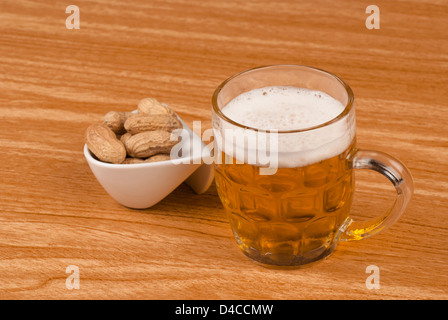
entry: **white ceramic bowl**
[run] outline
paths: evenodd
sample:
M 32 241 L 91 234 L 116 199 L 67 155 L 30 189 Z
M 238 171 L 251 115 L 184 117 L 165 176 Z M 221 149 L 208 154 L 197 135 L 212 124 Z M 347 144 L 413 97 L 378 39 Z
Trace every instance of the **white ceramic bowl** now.
M 162 161 L 150 163 L 128 164 L 113 164 L 102 162 L 94 158 L 86 145 L 84 147 L 84 154 L 90 168 L 98 181 L 111 197 L 121 204 L 127 207 L 138 209 L 148 208 L 156 204 L 168 195 L 184 181 L 198 194 L 205 192 L 212 183 L 214 176 L 212 166 L 200 162 L 203 150 L 194 150 L 190 156 L 181 160 L 188 161 L 188 164 L 183 163 L 179 164 L 172 160 Z M 190 135 L 192 144 L 199 145 L 209 151 L 207 147 L 195 133 L 181 120 L 184 128 Z

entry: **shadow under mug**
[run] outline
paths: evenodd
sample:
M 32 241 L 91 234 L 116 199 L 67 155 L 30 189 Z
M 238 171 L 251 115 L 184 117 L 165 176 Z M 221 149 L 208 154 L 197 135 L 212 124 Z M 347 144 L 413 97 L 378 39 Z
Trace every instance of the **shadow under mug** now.
M 340 78 L 328 72 L 311 67 L 295 65 L 275 65 L 251 69 L 235 75 L 224 81 L 215 91 L 212 100 L 212 122 L 215 138 L 215 180 L 219 196 L 227 213 L 238 246 L 250 259 L 264 266 L 278 268 L 299 267 L 324 258 L 334 250 L 338 241 L 359 240 L 372 236 L 394 223 L 404 211 L 410 200 L 413 192 L 413 181 L 410 172 L 400 161 L 382 152 L 358 149 L 356 145 L 354 95 L 350 87 Z M 338 100 L 345 107 L 339 115 L 327 122 L 306 129 L 270 132 L 246 126 L 227 117 L 221 110 L 234 98 L 250 90 L 273 86 L 304 88 L 323 92 Z M 380 173 L 391 181 L 396 191 L 396 198 L 392 207 L 385 213 L 370 221 L 358 222 L 349 217 L 354 190 L 354 169 L 369 169 Z M 238 158 L 238 139 L 234 136 L 252 137 L 264 133 L 266 141 L 274 133 L 278 143 L 278 168 L 274 174 L 261 174 L 260 165 L 245 162 L 246 157 Z M 282 149 L 282 141 L 305 141 L 313 139 L 312 146 L 288 150 Z

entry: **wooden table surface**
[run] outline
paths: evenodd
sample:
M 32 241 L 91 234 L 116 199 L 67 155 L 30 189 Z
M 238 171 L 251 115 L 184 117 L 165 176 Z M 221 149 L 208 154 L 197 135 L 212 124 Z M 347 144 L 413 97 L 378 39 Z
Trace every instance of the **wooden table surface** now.
M 0 146 L 2 150 L 0 185 L 0 299 L 448 299 L 448 90 L 448 3 L 444 0 L 373 1 L 380 10 L 380 29 L 366 29 L 366 1 L 305 1 L 127 0 L 72 1 L 80 11 L 80 29 L 66 29 L 66 1 L 2 0 L 0 5 Z M 381 234 L 363 241 L 340 243 L 335 253 L 323 261 L 300 270 L 270 270 L 251 263 L 237 248 L 214 184 L 205 194 L 196 195 L 185 183 L 151 209 L 133 210 L 121 206 L 104 191 L 91 172 L 82 153 L 85 129 L 111 110 L 131 111 L 143 97 L 154 97 L 172 106 L 188 124 L 201 119 L 203 131 L 211 126 L 211 95 L 220 82 L 233 74 L 255 66 L 286 63 L 316 66 L 334 73 L 347 81 L 356 94 L 358 147 L 382 150 L 402 160 L 411 171 L 415 181 L 415 193 L 410 205 L 399 221 Z M 378 174 L 361 171 L 356 173 L 356 187 L 353 216 L 361 220 L 386 211 L 393 200 L 393 187 Z M 366 267 L 376 265 L 380 272 L 380 289 L 368 289 Z M 79 267 L 79 289 L 67 289 L 67 266 Z

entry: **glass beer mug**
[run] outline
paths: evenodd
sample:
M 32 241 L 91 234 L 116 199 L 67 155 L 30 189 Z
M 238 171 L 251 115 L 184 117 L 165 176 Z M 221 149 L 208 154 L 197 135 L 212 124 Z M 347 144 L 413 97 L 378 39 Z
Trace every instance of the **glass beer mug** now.
M 226 211 L 239 248 L 252 260 L 266 267 L 299 267 L 324 258 L 334 251 L 338 241 L 359 240 L 373 235 L 394 223 L 401 215 L 410 201 L 413 190 L 413 180 L 407 168 L 398 160 L 382 152 L 358 149 L 356 145 L 354 96 L 352 90 L 342 79 L 328 72 L 310 67 L 294 65 L 277 65 L 251 69 L 233 76 L 222 83 L 215 91 L 212 100 L 212 121 L 215 143 L 215 180 L 220 199 Z M 393 183 L 397 194 L 392 208 L 382 215 L 368 222 L 356 222 L 349 216 L 354 190 L 354 169 L 369 169 L 381 173 Z

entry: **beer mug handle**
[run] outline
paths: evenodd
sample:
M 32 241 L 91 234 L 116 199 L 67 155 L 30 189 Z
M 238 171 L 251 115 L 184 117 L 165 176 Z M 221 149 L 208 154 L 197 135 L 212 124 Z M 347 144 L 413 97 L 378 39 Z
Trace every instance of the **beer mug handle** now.
M 352 156 L 351 165 L 353 169 L 367 169 L 377 171 L 389 179 L 394 186 L 397 193 L 394 203 L 390 209 L 383 215 L 366 222 L 356 222 L 349 217 L 341 230 L 339 241 L 361 240 L 371 236 L 379 232 L 392 225 L 401 216 L 409 202 L 413 193 L 413 180 L 409 171 L 400 161 L 389 155 L 378 151 L 366 150 L 358 150 Z

